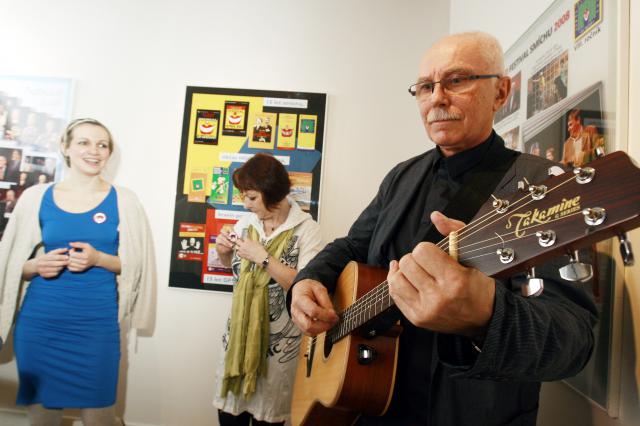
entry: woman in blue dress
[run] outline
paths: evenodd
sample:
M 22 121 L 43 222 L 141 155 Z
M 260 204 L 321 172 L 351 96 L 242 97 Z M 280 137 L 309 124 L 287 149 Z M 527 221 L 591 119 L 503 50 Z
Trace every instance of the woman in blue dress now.
M 63 408 L 80 408 L 84 425 L 113 426 L 115 419 L 115 405 L 120 357 L 120 320 L 140 304 L 145 305 L 138 323 L 146 323 L 150 304 L 139 297 L 148 298 L 155 273 L 143 270 L 153 266 L 153 251 L 146 242 L 140 254 L 140 242 L 149 241 L 148 226 L 141 206 L 129 191 L 112 185 L 103 179 L 101 174 L 113 150 L 112 136 L 105 126 L 93 119 L 81 119 L 70 123 L 62 138 L 61 149 L 69 169 L 65 179 L 56 185 L 40 185 L 32 191 L 42 195 L 23 194 L 16 209 L 15 224 L 7 226 L 14 246 L 21 248 L 21 231 L 29 235 L 29 217 L 36 217 L 31 211 L 38 207 L 37 216 L 43 249 L 23 263 L 21 279 L 30 283 L 15 322 L 14 344 L 20 384 L 16 404 L 27 406 L 32 425 L 60 425 Z M 135 273 L 125 274 L 121 257 L 126 247 L 127 269 L 136 269 Z M 40 200 L 34 207 L 20 205 L 25 199 Z M 2 246 L 9 244 L 4 236 Z

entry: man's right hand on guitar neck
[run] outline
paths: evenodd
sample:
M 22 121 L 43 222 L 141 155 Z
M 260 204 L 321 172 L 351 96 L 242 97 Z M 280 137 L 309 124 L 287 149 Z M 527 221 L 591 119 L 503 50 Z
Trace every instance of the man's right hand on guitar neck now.
M 300 329 L 304 333 L 308 335 L 314 336 L 328 330 L 336 324 L 338 320 L 338 316 L 334 309 L 327 290 L 319 281 L 309 279 L 305 279 L 296 283 L 292 288 L 291 311 L 292 320 Z

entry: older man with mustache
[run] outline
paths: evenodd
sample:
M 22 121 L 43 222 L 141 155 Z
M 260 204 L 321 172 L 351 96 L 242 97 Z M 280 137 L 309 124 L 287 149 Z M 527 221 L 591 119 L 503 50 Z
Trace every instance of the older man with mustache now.
M 536 425 L 540 382 L 568 377 L 580 371 L 589 358 L 593 344 L 592 326 L 597 314 L 592 300 L 583 287 L 562 282 L 552 264 L 537 270 L 545 280 L 544 294 L 537 298 L 523 292 L 524 275 L 500 281 L 461 265 L 433 244 L 468 221 L 491 194 L 499 196 L 516 191 L 518 180 L 543 181 L 555 162 L 509 150 L 492 128 L 494 115 L 509 96 L 511 81 L 504 71 L 502 48 L 493 36 L 483 33 L 465 33 L 448 36 L 433 44 L 419 64 L 419 77 L 409 90 L 416 100 L 426 131 L 437 147 L 396 166 L 384 179 L 375 198 L 354 223 L 347 236 L 328 245 L 297 276 L 289 293 L 293 320 L 306 334 L 315 335 L 331 328 L 339 320 L 329 296 L 343 267 L 351 260 L 389 268 L 388 286 L 404 330 L 401 336 L 396 380 L 390 407 L 382 417 L 360 416 L 359 425 Z M 371 326 L 379 329 L 383 322 Z

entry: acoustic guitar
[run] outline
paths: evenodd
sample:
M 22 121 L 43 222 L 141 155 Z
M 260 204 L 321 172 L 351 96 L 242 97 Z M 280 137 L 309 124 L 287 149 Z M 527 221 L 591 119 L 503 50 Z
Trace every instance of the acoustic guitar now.
M 568 254 L 571 262 L 560 270 L 561 277 L 574 281 L 588 280 L 588 265 L 580 264 L 573 255 L 578 249 L 615 236 L 619 237 L 624 264 L 633 263 L 633 254 L 624 232 L 640 226 L 640 171 L 624 152 L 616 152 L 593 161 L 586 166 L 548 179 L 536 186 L 525 181 L 519 184 L 520 191 L 505 199 L 491 198 L 478 212 L 470 223 L 440 242 L 438 246 L 456 258 L 463 265 L 475 268 L 494 278 L 507 278 L 517 273 L 532 271 L 535 266 L 553 257 Z M 389 296 L 385 270 L 350 261 L 339 278 L 333 300 L 340 321 L 331 329 L 315 337 L 305 336 L 301 343 L 292 401 L 292 425 L 351 425 L 360 414 L 383 415 L 390 403 L 394 385 L 400 330 L 397 325 L 380 334 L 367 335 L 368 324 L 395 305 Z M 534 278 L 523 289 L 524 296 L 535 296 L 544 291 L 542 280 Z

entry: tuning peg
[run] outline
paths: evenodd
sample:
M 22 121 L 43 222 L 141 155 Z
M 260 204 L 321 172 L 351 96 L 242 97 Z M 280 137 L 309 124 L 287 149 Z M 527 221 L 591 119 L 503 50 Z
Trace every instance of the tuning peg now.
M 559 269 L 560 276 L 565 280 L 575 282 L 583 282 L 593 277 L 593 269 L 591 265 L 585 263 L 579 262 L 578 253 L 576 250 L 573 254 L 569 253 L 570 263 L 564 266 Z
M 501 214 L 506 212 L 508 209 L 510 204 L 508 200 L 503 199 L 499 199 L 492 194 L 493 199 L 492 205 L 497 213 Z
M 555 244 L 556 239 L 556 235 L 555 231 L 551 230 L 546 230 L 548 231 L 537 231 L 535 235 L 538 239 L 538 242 L 541 247 L 549 247 Z
M 627 240 L 626 233 L 619 234 L 620 247 L 621 255 L 625 266 L 632 266 L 634 263 L 634 257 L 631 242 Z
M 589 207 L 582 210 L 583 215 L 585 223 L 590 226 L 596 226 L 600 225 L 605 221 L 606 217 L 606 209 L 599 207 Z
M 576 167 L 573 171 L 574 175 L 576 175 L 576 181 L 580 184 L 584 184 L 588 183 L 592 181 L 595 175 L 595 169 L 591 167 Z
M 528 189 L 533 200 L 539 200 L 543 199 L 546 195 L 547 191 L 547 187 L 544 185 L 530 185 Z
M 521 294 L 525 297 L 537 297 L 542 294 L 544 287 L 544 281 L 540 278 L 535 278 L 535 270 L 532 266 L 528 271 L 527 276 L 527 282 L 521 286 Z

